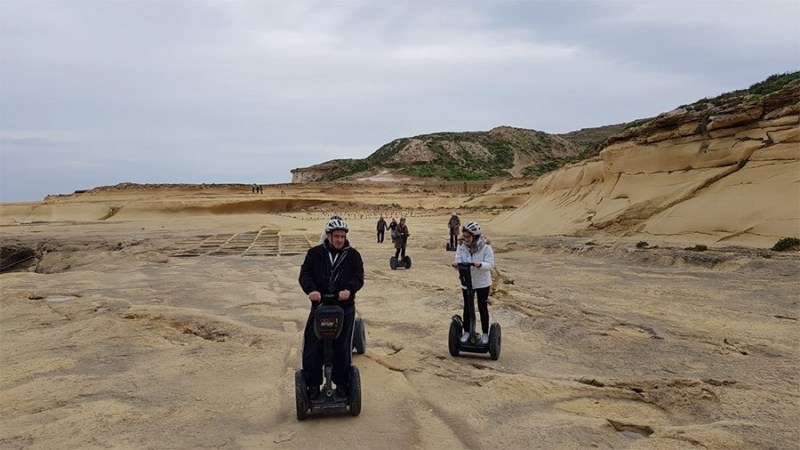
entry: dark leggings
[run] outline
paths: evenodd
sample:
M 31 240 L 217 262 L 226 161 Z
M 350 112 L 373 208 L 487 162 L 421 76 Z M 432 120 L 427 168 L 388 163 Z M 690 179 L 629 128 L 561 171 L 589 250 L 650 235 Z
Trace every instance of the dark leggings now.
M 473 289 L 473 293 L 477 294 L 478 306 L 480 316 L 482 333 L 487 334 L 489 331 L 489 322 L 488 303 L 487 303 L 490 287 L 486 287 L 482 288 Z M 471 320 L 474 320 L 474 317 L 470 317 L 470 311 L 474 314 L 474 300 L 468 296 L 468 292 L 466 289 L 462 289 L 462 293 L 464 301 L 464 308 L 463 323 L 465 332 L 469 332 L 470 328 Z M 473 306 L 472 309 L 468 306 Z
M 395 258 L 396 258 L 398 262 L 402 262 L 402 259 L 406 258 L 405 257 L 405 252 L 406 248 L 407 247 L 403 246 L 400 248 L 396 249 Z
M 352 338 L 355 315 L 355 308 L 345 308 L 343 327 L 340 336 L 333 342 L 332 379 L 333 383 L 338 386 L 347 386 L 352 358 Z M 309 386 L 320 386 L 323 381 L 324 342 L 317 338 L 313 330 L 313 323 L 314 319 L 312 310 L 309 316 L 304 333 L 303 356 L 303 365 Z

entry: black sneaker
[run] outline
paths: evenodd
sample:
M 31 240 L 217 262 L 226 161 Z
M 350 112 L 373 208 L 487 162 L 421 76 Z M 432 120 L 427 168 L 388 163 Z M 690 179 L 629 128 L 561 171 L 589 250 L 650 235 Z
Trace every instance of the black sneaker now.
M 337 386 L 335 392 L 337 397 L 346 398 L 348 397 L 348 393 L 346 388 L 344 387 L 346 386 Z
M 315 400 L 319 398 L 320 396 L 320 390 L 319 386 L 312 386 L 307 388 L 308 398 L 311 400 Z

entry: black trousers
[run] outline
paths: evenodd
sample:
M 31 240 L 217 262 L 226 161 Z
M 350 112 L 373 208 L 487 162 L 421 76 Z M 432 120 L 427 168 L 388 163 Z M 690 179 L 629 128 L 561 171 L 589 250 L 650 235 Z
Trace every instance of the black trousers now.
M 477 294 L 478 305 L 478 309 L 480 316 L 482 333 L 487 334 L 489 331 L 489 322 L 488 303 L 487 303 L 490 287 L 485 287 L 483 288 L 478 288 L 473 290 L 473 294 Z M 470 315 L 470 313 L 474 314 L 474 298 L 471 298 L 468 294 L 468 290 L 462 288 L 462 294 L 464 301 L 464 309 L 463 320 L 464 332 L 469 332 L 471 321 L 475 320 L 475 317 Z
M 405 258 L 406 248 L 405 246 L 400 247 L 402 248 L 397 248 L 396 250 L 395 257 L 399 264 Z
M 352 363 L 352 352 L 353 348 L 352 339 L 355 314 L 355 308 L 346 308 L 344 312 L 344 319 L 343 328 L 340 335 L 333 343 L 332 376 L 333 383 L 338 386 L 348 386 L 350 367 Z M 320 386 L 323 382 L 324 348 L 324 342 L 318 339 L 314 333 L 313 324 L 313 312 L 309 314 L 304 333 L 303 356 L 303 368 L 306 373 L 308 386 Z
M 450 244 L 451 248 L 455 248 L 457 244 L 458 230 L 457 228 L 451 228 L 450 231 Z
M 384 235 L 385 231 L 383 230 L 378 230 L 377 233 L 377 241 L 378 243 L 382 243 L 384 240 Z

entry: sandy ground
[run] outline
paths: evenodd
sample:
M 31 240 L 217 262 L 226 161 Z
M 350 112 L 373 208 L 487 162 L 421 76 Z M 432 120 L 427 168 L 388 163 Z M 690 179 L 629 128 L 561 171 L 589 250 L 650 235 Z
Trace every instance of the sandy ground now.
M 351 226 L 350 240 L 364 255 L 367 281 L 357 304 L 367 330 L 367 354 L 353 356 L 362 376 L 363 414 L 296 421 L 293 373 L 300 366 L 301 334 L 309 304 L 296 283 L 304 251 L 317 240 L 324 221 L 323 213 L 128 216 L 117 221 L 4 220 L 2 241 L 44 246 L 47 250 L 36 270 L 0 274 L 0 448 L 661 448 L 796 448 L 800 438 L 798 255 L 734 248 L 695 253 L 677 247 L 635 248 L 635 242 L 611 238 L 534 238 L 492 233 L 490 212 L 472 213 L 461 218 L 482 220 L 495 248 L 498 265 L 491 316 L 503 326 L 502 353 L 496 362 L 483 355 L 451 357 L 446 346 L 450 317 L 461 309 L 457 275 L 444 248 L 447 213 L 409 217 L 411 270 L 390 270 L 391 245 L 375 243 L 372 216 L 344 211 Z

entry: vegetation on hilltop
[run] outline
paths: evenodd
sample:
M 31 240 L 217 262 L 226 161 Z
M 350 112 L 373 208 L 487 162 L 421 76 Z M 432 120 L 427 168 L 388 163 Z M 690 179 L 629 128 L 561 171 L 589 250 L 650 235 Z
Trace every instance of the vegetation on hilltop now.
M 800 83 L 800 71 L 796 71 L 779 74 L 773 74 L 763 81 L 755 83 L 746 89 L 737 90 L 722 94 L 712 98 L 704 98 L 688 105 L 683 105 L 680 107 L 691 111 L 703 111 L 712 108 L 724 108 L 743 104 L 754 103 L 766 96 L 781 90 L 793 83 Z

